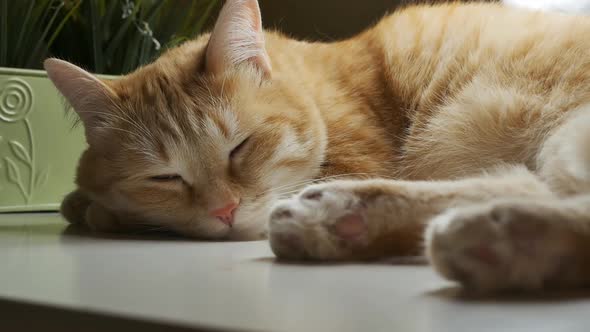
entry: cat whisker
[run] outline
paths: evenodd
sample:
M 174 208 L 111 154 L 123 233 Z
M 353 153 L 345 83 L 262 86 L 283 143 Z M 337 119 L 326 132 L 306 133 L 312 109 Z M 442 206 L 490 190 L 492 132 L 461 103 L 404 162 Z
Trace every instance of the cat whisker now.
M 119 115 L 108 112 L 88 111 L 85 112 L 87 113 L 94 114 L 98 114 L 106 117 L 120 120 L 129 124 L 135 128 L 147 137 L 152 137 L 153 139 L 153 136 L 145 126 L 140 125 L 137 121 L 133 121 L 129 116 L 123 117 Z
M 299 181 L 294 182 L 280 186 L 274 187 L 267 190 L 257 195 L 260 196 L 272 192 L 283 190 L 287 190 L 292 188 L 302 186 L 300 187 L 306 186 L 311 184 L 315 184 L 325 182 L 331 180 L 338 179 L 346 177 L 361 177 L 370 178 L 377 177 L 373 174 L 369 173 L 346 173 L 344 174 L 332 175 L 314 179 L 310 179 Z M 382 176 L 378 176 L 378 178 L 395 179 L 392 177 Z
M 294 188 L 303 187 L 307 185 L 316 183 L 317 179 L 309 179 L 307 180 L 299 181 L 280 186 L 274 187 L 260 193 L 258 196 L 264 195 L 273 192 L 284 190 L 288 190 L 292 188 Z M 302 188 L 297 189 L 298 190 Z
M 292 190 L 294 191 L 282 192 L 277 195 L 282 199 L 290 197 L 300 192 L 300 190 Z
M 110 126 L 98 126 L 94 128 L 101 129 L 105 129 L 119 131 L 127 133 L 137 138 L 141 138 L 141 136 L 137 135 L 137 134 L 127 130 L 121 128 L 117 128 Z
M 261 193 L 262 194 L 263 194 L 277 190 L 283 189 L 287 188 L 286 189 L 297 186 L 302 186 L 313 183 L 319 179 L 305 179 L 307 180 L 302 180 L 293 182 L 283 185 L 271 188 Z M 337 175 L 336 175 L 332 177 L 337 177 Z

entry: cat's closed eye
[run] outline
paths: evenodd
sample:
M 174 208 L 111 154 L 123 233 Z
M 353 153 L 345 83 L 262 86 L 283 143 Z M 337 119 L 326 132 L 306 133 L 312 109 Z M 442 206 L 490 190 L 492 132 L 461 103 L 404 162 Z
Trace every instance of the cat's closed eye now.
M 234 158 L 244 147 L 246 145 L 250 138 L 250 136 L 245 139 L 239 144 L 234 148 L 231 150 L 229 156 L 230 160 Z
M 180 175 L 176 174 L 163 174 L 161 175 L 153 176 L 149 177 L 149 180 L 157 182 L 168 182 L 179 181 L 183 181 L 183 179 Z

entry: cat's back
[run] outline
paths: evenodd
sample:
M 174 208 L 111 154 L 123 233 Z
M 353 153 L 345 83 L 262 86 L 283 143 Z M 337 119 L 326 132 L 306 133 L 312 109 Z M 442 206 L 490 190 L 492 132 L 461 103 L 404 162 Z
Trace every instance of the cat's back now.
M 527 86 L 533 90 L 546 91 L 560 84 L 579 84 L 589 80 L 584 73 L 590 73 L 590 37 L 590 17 L 527 10 L 503 6 L 499 4 L 474 3 L 470 4 L 451 3 L 442 5 L 413 6 L 400 10 L 385 18 L 362 37 L 371 39 L 381 45 L 385 64 L 400 90 L 406 89 L 404 95 L 409 95 L 432 104 L 431 98 L 447 95 L 451 96 L 476 76 L 486 76 L 495 83 L 513 86 Z M 530 85 L 530 81 L 537 81 L 537 85 Z M 415 107 L 418 100 L 413 100 Z
M 567 40 L 574 41 L 580 45 L 590 46 L 590 40 L 577 33 L 590 32 L 590 18 L 586 16 L 537 11 L 506 6 L 496 3 L 453 3 L 437 5 L 419 5 L 406 7 L 384 18 L 373 28 L 368 30 L 366 34 L 378 39 L 391 49 L 413 51 L 417 53 L 450 50 L 454 48 L 468 49 L 493 48 L 499 52 L 512 50 L 515 46 L 525 42 L 553 49 L 562 46 L 561 41 Z
M 384 68 L 396 97 L 401 103 L 409 122 L 404 141 L 403 170 L 405 176 L 416 178 L 446 178 L 458 176 L 505 162 L 523 163 L 534 169 L 537 152 L 547 133 L 552 131 L 569 111 L 590 103 L 590 32 L 590 17 L 540 12 L 482 3 L 464 4 L 452 3 L 444 5 L 408 7 L 389 16 L 359 38 L 366 38 L 381 46 Z M 474 151 L 486 151 L 485 155 L 474 158 L 470 155 Z

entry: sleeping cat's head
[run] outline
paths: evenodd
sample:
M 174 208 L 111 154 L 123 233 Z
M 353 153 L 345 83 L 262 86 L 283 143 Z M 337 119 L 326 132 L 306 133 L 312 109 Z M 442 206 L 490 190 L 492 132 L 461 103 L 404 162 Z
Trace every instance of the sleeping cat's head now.
M 289 85 L 289 79 L 272 73 L 270 58 L 266 52 L 258 5 L 255 0 L 228 0 L 210 37 L 206 35 L 168 52 L 155 62 L 119 79 L 104 82 L 66 61 L 47 59 L 45 66 L 50 78 L 72 106 L 83 123 L 89 146 L 80 160 L 77 181 L 81 191 L 93 201 L 120 216 L 130 216 L 129 220 L 159 226 L 192 236 L 208 238 L 257 238 L 264 229 L 270 205 L 278 193 L 277 187 L 313 177 L 318 173 L 325 147 L 325 137 L 323 125 L 310 98 Z M 127 217 L 117 218 L 124 224 Z

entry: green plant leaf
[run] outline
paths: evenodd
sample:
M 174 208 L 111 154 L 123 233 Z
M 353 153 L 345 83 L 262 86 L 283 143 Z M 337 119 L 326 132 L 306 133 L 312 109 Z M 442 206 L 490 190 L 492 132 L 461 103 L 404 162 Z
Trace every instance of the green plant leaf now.
M 49 166 L 48 166 L 36 174 L 34 184 L 34 188 L 37 189 L 45 185 L 48 179 L 49 175 Z
M 59 13 L 64 5 L 64 2 L 59 2 L 54 10 L 50 20 L 46 25 L 35 47 L 29 57 L 27 61 L 27 67 L 31 68 L 34 64 L 33 65 L 35 58 L 39 56 L 39 52 L 44 45 L 44 41 Z M 51 8 L 51 6 L 48 6 L 48 12 Z
M 148 10 L 148 11 L 144 19 L 146 21 L 149 23 L 154 23 L 152 22 L 157 15 L 160 14 L 163 8 L 163 7 L 166 3 L 166 1 L 159 1 L 158 3 Z
M 25 14 L 25 18 L 20 27 L 20 30 L 15 48 L 13 62 L 16 63 L 19 61 L 18 56 L 18 51 L 22 49 L 23 42 L 25 38 L 25 32 L 27 31 L 27 27 L 29 27 L 29 23 L 32 15 L 31 16 L 35 3 L 35 2 L 31 0 L 29 0 L 29 5 Z
M 7 55 L 8 49 L 8 0 L 0 0 L 0 60 L 0 66 L 8 66 L 8 53 Z
M 120 67 L 121 73 L 125 74 L 130 72 L 134 70 L 138 65 L 137 60 L 139 56 L 140 49 L 143 38 L 144 37 L 140 34 L 133 35 L 131 40 L 129 40 L 128 49 L 125 60 L 124 58 L 122 69 Z
M 141 3 L 137 3 L 134 8 L 130 16 L 126 18 L 122 25 L 121 25 L 112 39 L 108 43 L 109 46 L 106 49 L 106 58 L 109 59 L 113 58 L 116 51 L 121 47 L 126 47 L 129 49 L 128 45 L 124 45 L 123 40 L 133 21 L 137 13 L 141 6 Z
M 194 37 L 198 34 L 202 32 L 201 31 L 210 15 L 212 11 L 215 7 L 218 2 L 218 0 L 211 0 L 205 11 L 201 16 L 199 20 L 192 31 L 192 33 L 190 37 Z
M 78 0 L 72 7 L 65 16 L 60 22 L 57 27 L 54 31 L 52 35 L 49 39 L 47 43 L 47 47 L 51 47 L 55 39 L 59 34 L 66 23 L 75 12 L 80 5 L 82 1 L 83 0 Z
M 92 44 L 94 60 L 94 65 L 96 72 L 103 73 L 104 71 L 104 64 L 102 48 L 102 40 L 100 37 L 100 20 L 99 22 L 100 13 L 99 2 L 96 0 L 91 0 L 90 3 L 91 27 L 92 37 Z
M 153 45 L 151 38 L 150 38 L 146 36 L 142 36 L 142 40 L 138 57 L 138 63 L 137 63 L 132 66 L 141 66 L 146 64 L 151 58 L 152 53 L 151 52 Z
M 96 73 L 119 74 L 135 70 L 138 65 L 151 61 L 168 48 L 193 37 L 204 29 L 211 22 L 210 18 L 219 8 L 222 1 L 216 0 L 193 0 L 189 1 L 167 0 L 131 0 L 134 4 L 130 13 L 122 18 L 122 5 L 128 0 L 58 0 L 66 2 L 43 44 L 52 43 L 50 50 L 52 55 L 70 60 Z M 27 28 L 22 41 L 22 55 L 19 59 L 26 59 L 52 15 L 57 4 L 54 0 L 37 0 L 30 19 L 32 28 Z M 153 36 L 162 46 L 156 51 L 153 41 L 147 41 L 148 37 L 139 31 L 143 22 L 147 22 L 153 32 Z M 19 4 L 19 13 L 10 12 L 9 18 L 17 14 L 24 19 L 30 0 L 9 1 L 9 10 L 13 4 Z M 78 1 L 82 2 L 62 28 L 61 23 Z M 15 40 L 21 29 L 19 24 L 9 26 L 9 31 L 15 31 Z M 53 1 L 52 9 L 40 11 L 37 7 Z M 38 52 L 43 57 L 45 47 Z M 45 19 L 40 20 L 44 15 L 48 15 Z M 31 36 L 29 41 L 26 36 Z
M 8 157 L 4 157 L 5 160 L 7 168 L 7 173 L 8 179 L 11 183 L 19 185 L 21 184 L 21 179 L 20 172 L 17 165 L 16 164 L 13 160 Z
M 23 162 L 28 165 L 31 165 L 32 161 L 32 160 L 29 153 L 25 147 L 20 143 L 18 141 L 12 140 L 8 142 L 11 149 L 17 158 Z
M 114 17 L 118 16 L 118 12 L 116 10 L 121 7 L 121 1 L 113 1 L 111 0 L 102 18 L 102 28 L 103 40 L 108 40 L 112 30 L 113 26 L 112 22 Z

